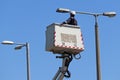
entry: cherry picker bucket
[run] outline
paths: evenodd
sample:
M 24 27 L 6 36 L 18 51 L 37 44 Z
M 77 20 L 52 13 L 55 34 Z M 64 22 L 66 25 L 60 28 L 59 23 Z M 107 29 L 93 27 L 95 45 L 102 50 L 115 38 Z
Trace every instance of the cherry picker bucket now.
M 72 54 L 77 54 L 84 50 L 83 38 L 82 35 L 80 27 L 78 26 L 65 24 L 61 25 L 58 23 L 52 23 L 51 25 L 47 26 L 46 35 L 46 51 L 47 51 L 59 54 L 63 54 L 65 52 Z

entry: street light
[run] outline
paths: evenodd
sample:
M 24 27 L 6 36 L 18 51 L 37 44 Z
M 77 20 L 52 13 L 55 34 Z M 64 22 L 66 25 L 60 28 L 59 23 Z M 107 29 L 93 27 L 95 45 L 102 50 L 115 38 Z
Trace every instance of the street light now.
M 91 15 L 95 17 L 95 36 L 96 50 L 96 66 L 97 76 L 97 80 L 101 80 L 101 76 L 100 63 L 100 53 L 99 40 L 98 26 L 98 16 L 103 16 L 114 17 L 116 14 L 116 12 L 111 12 L 97 13 L 83 12 L 74 11 L 77 13 L 75 14 L 82 14 Z M 57 12 L 64 13 L 70 13 L 72 10 L 69 9 L 59 8 L 55 11 Z
M 78 14 L 82 14 L 91 15 L 96 16 L 94 15 L 100 16 L 101 15 L 110 17 L 114 17 L 116 14 L 116 12 L 108 12 L 100 13 L 96 13 L 84 12 L 75 11 L 77 15 Z M 61 13 L 71 13 L 73 10 L 68 9 L 64 8 L 59 8 L 55 11 Z
M 22 48 L 22 47 L 26 47 L 26 57 L 27 69 L 27 80 L 30 80 L 30 56 L 29 47 L 29 43 L 26 42 L 25 44 L 20 44 L 22 43 L 18 44 L 20 43 L 15 43 L 12 41 L 4 41 L 0 44 L 9 45 L 18 45 L 13 49 L 18 50 Z

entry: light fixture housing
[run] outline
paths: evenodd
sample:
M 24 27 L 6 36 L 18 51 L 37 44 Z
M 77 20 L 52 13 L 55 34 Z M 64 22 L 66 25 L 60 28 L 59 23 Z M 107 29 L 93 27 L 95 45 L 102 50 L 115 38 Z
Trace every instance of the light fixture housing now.
M 116 16 L 116 12 L 104 12 L 103 15 L 105 16 L 112 17 Z
M 69 13 L 71 11 L 69 9 L 63 8 L 59 8 L 55 11 L 57 12 L 64 13 Z
M 15 50 L 19 50 L 26 45 L 19 45 L 14 48 Z
M 11 45 L 16 44 L 12 41 L 4 41 L 0 44 Z

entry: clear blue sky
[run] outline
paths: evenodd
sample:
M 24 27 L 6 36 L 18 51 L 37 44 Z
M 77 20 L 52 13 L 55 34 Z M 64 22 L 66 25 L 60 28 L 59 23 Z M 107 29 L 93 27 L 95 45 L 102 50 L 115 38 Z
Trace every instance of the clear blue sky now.
M 120 47 L 120 25 L 119 27 L 120 21 L 120 1 L 118 0 L 1 0 L 0 3 L 0 43 L 4 40 L 11 40 L 18 43 L 22 43 L 29 42 L 30 44 L 30 59 L 31 65 L 30 63 L 31 75 L 31 80 L 52 80 L 53 77 L 58 69 L 59 66 L 61 66 L 61 60 L 55 58 L 56 55 L 51 54 L 53 53 L 47 52 L 45 50 L 45 36 L 46 26 L 47 26 L 55 22 L 60 23 L 67 19 L 69 16 L 69 14 L 66 14 L 56 13 L 56 9 L 61 7 L 63 8 L 67 8 L 78 11 L 83 11 L 88 12 L 99 13 L 111 11 L 115 11 L 117 14 L 117 16 L 113 18 L 103 17 L 99 17 L 99 26 L 100 48 L 101 66 L 102 80 L 120 80 Z M 73 60 L 69 68 L 72 75 L 70 79 L 66 79 L 66 78 L 63 80 L 96 80 L 96 66 L 95 55 L 94 24 L 94 17 L 86 15 L 82 15 L 76 14 L 76 18 L 78 21 L 78 23 L 81 28 L 84 40 L 85 50 L 85 51 L 81 53 L 82 58 L 79 60 Z M 18 51 L 15 51 L 14 48 L 16 46 L 8 46 L 0 44 L 0 80 L 26 80 L 26 61 L 25 48 L 22 49 Z

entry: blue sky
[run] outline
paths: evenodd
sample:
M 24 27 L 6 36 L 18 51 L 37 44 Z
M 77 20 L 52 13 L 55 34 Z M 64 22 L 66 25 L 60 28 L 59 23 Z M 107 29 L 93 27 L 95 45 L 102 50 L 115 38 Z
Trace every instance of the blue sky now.
M 120 30 L 119 23 L 120 19 L 119 0 L 65 0 L 58 0 L 60 1 L 54 0 L 1 0 L 0 3 L 0 43 L 4 40 L 10 40 L 18 43 L 22 43 L 29 42 L 30 44 L 30 64 L 31 76 L 31 80 L 52 80 L 56 72 L 61 65 L 61 60 L 54 57 L 57 56 L 53 54 L 50 52 L 46 52 L 45 49 L 45 35 L 46 27 L 51 24 L 57 22 L 55 23 L 60 23 L 67 19 L 69 16 L 69 14 L 66 14 L 56 13 L 56 9 L 61 7 L 62 8 L 68 8 L 72 10 L 84 12 L 102 13 L 103 12 L 114 11 L 117 13 L 116 17 L 112 18 L 104 17 L 102 16 L 98 18 L 99 26 L 100 48 L 101 66 L 102 80 L 120 80 L 120 57 L 119 59 L 120 53 L 120 36 L 119 38 Z M 95 55 L 94 24 L 94 17 L 86 15 L 82 15 L 76 14 L 76 18 L 80 27 L 82 31 L 83 37 L 84 39 L 85 51 L 81 53 L 82 58 L 79 60 L 73 60 L 69 68 L 72 75 L 70 79 L 66 79 L 66 78 L 63 80 L 96 80 L 96 66 Z M 0 80 L 26 80 L 26 59 L 25 50 L 24 48 L 18 51 L 15 51 L 14 48 L 16 46 L 8 46 L 0 44 Z

